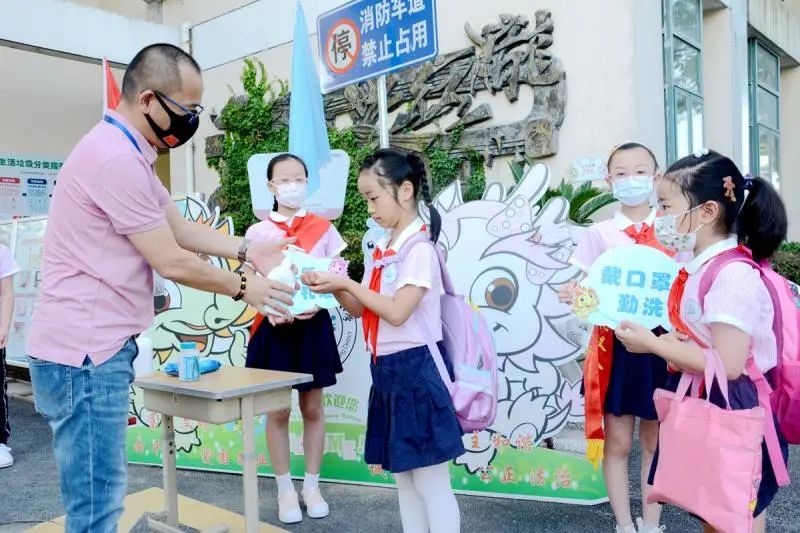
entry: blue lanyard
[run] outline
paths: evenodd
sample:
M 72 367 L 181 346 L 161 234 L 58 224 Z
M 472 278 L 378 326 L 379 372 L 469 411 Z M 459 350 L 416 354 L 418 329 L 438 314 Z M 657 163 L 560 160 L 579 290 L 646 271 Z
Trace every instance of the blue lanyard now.
M 125 125 L 113 117 L 108 115 L 104 115 L 103 120 L 108 123 L 118 128 L 129 140 L 140 154 L 143 155 L 138 143 L 132 134 Z

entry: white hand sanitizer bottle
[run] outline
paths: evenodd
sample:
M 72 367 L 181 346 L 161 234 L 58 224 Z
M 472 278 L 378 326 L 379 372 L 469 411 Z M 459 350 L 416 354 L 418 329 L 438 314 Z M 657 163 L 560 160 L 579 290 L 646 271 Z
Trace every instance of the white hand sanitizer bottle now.
M 267 276 L 267 278 L 284 284 L 290 287 L 295 287 L 295 275 L 293 271 L 293 264 L 291 258 L 287 256 L 285 256 L 280 265 L 272 269 Z M 280 315 L 280 313 L 268 306 L 265 306 L 265 311 L 269 314 Z
M 138 354 L 133 364 L 134 373 L 136 378 L 151 376 L 153 373 L 153 362 L 154 353 L 151 339 L 143 335 L 139 335 L 136 340 L 136 343 L 138 347 Z

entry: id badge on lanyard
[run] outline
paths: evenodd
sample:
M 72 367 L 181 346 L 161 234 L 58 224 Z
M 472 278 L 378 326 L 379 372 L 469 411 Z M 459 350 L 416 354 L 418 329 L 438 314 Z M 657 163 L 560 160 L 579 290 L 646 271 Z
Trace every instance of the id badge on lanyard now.
M 140 155 L 143 155 L 142 151 L 136 139 L 126 126 L 118 120 L 109 115 L 104 115 L 103 121 L 112 125 L 119 129 L 123 133 Z M 165 280 L 153 269 L 153 296 L 155 297 L 163 295 L 166 293 Z
M 142 151 L 137 141 L 133 135 L 125 125 L 115 118 L 109 115 L 104 115 L 103 121 L 112 125 L 118 128 L 127 138 L 138 152 L 143 155 Z

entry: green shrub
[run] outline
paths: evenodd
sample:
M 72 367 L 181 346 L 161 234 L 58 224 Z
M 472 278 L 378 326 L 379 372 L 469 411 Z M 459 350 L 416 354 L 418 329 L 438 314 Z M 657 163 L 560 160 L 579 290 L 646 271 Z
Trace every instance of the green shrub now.
M 794 283 L 800 284 L 800 243 L 787 243 L 778 251 L 773 259 L 773 264 L 776 271 Z
M 368 217 L 367 207 L 357 188 L 357 180 L 359 168 L 366 157 L 373 151 L 375 146 L 374 142 L 361 145 L 352 130 L 343 130 L 329 129 L 329 137 L 332 148 L 344 150 L 350 157 L 350 170 L 346 192 L 344 210 L 342 214 L 335 224 L 348 246 L 342 254 L 350 263 L 349 273 L 352 278 L 361 281 L 364 270 L 361 242 L 366 229 L 366 221 Z
M 225 128 L 222 156 L 207 159 L 209 166 L 220 172 L 220 188 L 215 193 L 223 214 L 232 218 L 237 232 L 243 234 L 246 229 L 257 221 L 252 209 L 250 188 L 247 170 L 247 162 L 253 154 L 285 151 L 288 147 L 288 129 L 284 127 L 274 127 L 273 110 L 276 99 L 285 95 L 288 89 L 285 83 L 269 81 L 263 64 L 249 59 L 245 59 L 245 66 L 241 79 L 247 99 L 231 99 L 221 111 L 220 118 Z

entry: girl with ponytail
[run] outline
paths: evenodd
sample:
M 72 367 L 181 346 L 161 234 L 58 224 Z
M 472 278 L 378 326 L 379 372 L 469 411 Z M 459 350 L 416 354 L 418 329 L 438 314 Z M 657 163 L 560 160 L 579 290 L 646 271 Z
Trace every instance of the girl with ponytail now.
M 397 484 L 403 532 L 454 533 L 460 531 L 460 512 L 450 483 L 449 462 L 464 453 L 462 434 L 451 399 L 428 348 L 425 324 L 441 324 L 440 297 L 443 291 L 439 261 L 435 248 L 441 226 L 441 219 L 432 202 L 424 163 L 418 155 L 394 149 L 379 149 L 365 160 L 359 173 L 358 188 L 367 203 L 369 215 L 386 231 L 385 237 L 376 244 L 373 267 L 362 283 L 322 272 L 307 273 L 302 281 L 316 292 L 334 294 L 341 305 L 354 316 L 363 318 L 366 341 L 372 354 L 371 369 L 373 382 L 370 394 L 364 458 L 367 463 L 393 473 Z M 424 224 L 417 211 L 421 199 L 430 211 L 430 226 Z M 437 341 L 445 363 L 449 364 L 440 328 Z M 427 232 L 429 239 L 410 239 L 421 232 Z
M 759 272 L 747 263 L 739 261 L 721 263 L 721 268 L 711 269 L 713 260 L 738 247 L 756 261 L 769 259 L 787 236 L 787 214 L 781 198 L 768 182 L 760 178 L 745 178 L 730 159 L 715 152 L 705 151 L 676 161 L 659 182 L 658 194 L 662 212 L 654 227 L 657 238 L 666 247 L 678 252 L 693 252 L 695 256 L 681 272 L 670 293 L 669 314 L 675 332 L 659 337 L 634 324 L 622 323 L 615 334 L 631 353 L 655 353 L 679 371 L 702 373 L 706 365 L 705 353 L 710 347 L 723 363 L 728 379 L 729 407 L 734 410 L 750 409 L 759 405 L 757 390 L 746 369 L 747 358 L 752 357 L 757 368 L 770 380 L 768 372 L 777 365 L 777 344 L 772 325 L 775 311 L 772 300 Z M 753 510 L 755 532 L 764 532 L 766 509 L 778 491 L 775 470 L 766 446 L 762 443 L 762 476 Z M 721 407 L 727 407 L 718 387 L 713 386 L 708 400 Z M 707 292 L 700 295 L 701 280 L 706 272 L 714 275 Z M 651 485 L 659 471 L 657 453 L 650 475 Z M 669 388 L 675 390 L 681 374 L 673 374 Z M 703 484 L 702 472 L 687 472 L 686 476 L 697 476 L 696 483 Z M 779 437 L 784 463 L 787 457 L 786 441 Z M 706 524 L 705 531 L 714 531 Z

